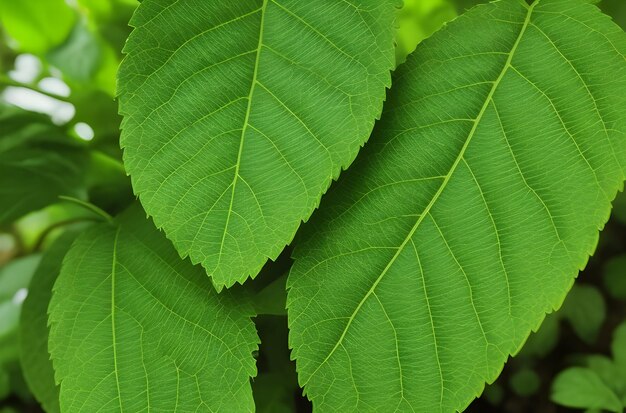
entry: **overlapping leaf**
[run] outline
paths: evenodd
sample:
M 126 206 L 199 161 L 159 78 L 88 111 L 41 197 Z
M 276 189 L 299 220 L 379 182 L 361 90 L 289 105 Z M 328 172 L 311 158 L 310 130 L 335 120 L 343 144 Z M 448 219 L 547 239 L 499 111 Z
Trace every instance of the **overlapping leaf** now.
M 76 19 L 75 13 L 64 0 L 34 0 L 24 1 L 0 0 L 0 18 L 4 31 L 16 41 L 20 50 L 33 53 L 43 53 L 61 43 L 68 35 Z
M 249 380 L 257 373 L 252 353 L 257 347 L 258 341 L 246 302 L 228 293 L 218 295 L 207 281 L 204 271 L 181 259 L 171 245 L 144 215 L 140 208 L 133 208 L 118 219 L 116 225 L 103 224 L 84 233 L 76 240 L 65 259 L 50 305 L 50 335 L 49 346 L 60 391 L 61 412 L 125 412 L 147 411 L 178 412 L 209 411 L 252 412 L 254 407 Z
M 475 8 L 423 43 L 398 71 L 386 111 L 364 153 L 328 196 L 303 243 L 295 249 L 296 263 L 290 275 L 288 303 L 292 344 L 301 382 L 316 408 L 324 412 L 451 412 L 462 409 L 498 375 L 509 354 L 516 353 L 532 329 L 537 328 L 546 313 L 560 306 L 578 271 L 584 267 L 597 242 L 599 230 L 609 217 L 610 203 L 623 184 L 626 159 L 626 35 L 594 6 L 579 0 L 538 0 L 530 6 L 522 0 L 503 0 Z
M 307 219 L 332 181 L 352 161 L 370 133 L 375 119 L 379 115 L 394 63 L 393 33 L 398 0 L 250 0 L 219 2 L 200 0 L 145 0 L 130 23 L 136 27 L 125 48 L 127 55 L 119 73 L 120 111 L 124 116 L 122 142 L 125 152 L 125 164 L 144 207 L 172 241 L 181 254 L 203 264 L 218 289 L 255 276 L 268 257 L 274 259 L 291 240 L 301 221 Z
M 48 322 L 47 311 L 52 293 L 52 287 L 60 271 L 62 262 L 73 241 L 76 237 L 76 233 L 66 233 L 53 244 L 45 253 L 31 280 L 28 290 L 28 295 L 23 304 L 20 321 L 20 358 L 24 377 L 32 393 L 41 404 L 47 413 L 56 413 L 60 412 L 59 403 L 59 390 L 54 379 L 54 373 L 48 350 Z
M 6 223 L 57 201 L 59 195 L 84 196 L 83 174 L 85 166 L 84 151 L 78 143 L 74 142 L 48 121 L 39 116 L 0 107 L 0 119 L 3 129 L 0 139 L 0 207 L 0 223 Z

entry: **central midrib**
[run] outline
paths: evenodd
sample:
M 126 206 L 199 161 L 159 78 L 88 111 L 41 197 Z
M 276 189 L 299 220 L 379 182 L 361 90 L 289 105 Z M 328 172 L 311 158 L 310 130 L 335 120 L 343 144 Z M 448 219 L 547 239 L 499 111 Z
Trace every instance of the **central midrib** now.
M 263 41 L 265 18 L 268 2 L 270 0 L 263 0 L 263 4 L 261 10 L 261 16 L 259 37 L 256 54 L 254 70 L 248 98 L 247 107 L 241 134 L 233 181 L 232 184 L 231 197 L 224 229 L 220 245 L 220 249 L 218 257 L 218 262 L 215 268 L 219 267 L 219 266 L 223 252 L 223 248 L 228 230 L 230 218 L 232 214 L 236 187 L 238 179 L 246 132 L 248 130 L 253 98 L 257 83 L 258 73 L 261 51 L 263 45 Z
M 528 6 L 523 4 L 528 10 L 525 20 L 518 36 L 510 52 L 502 70 L 492 87 L 478 115 L 474 121 L 474 124 L 460 152 L 441 185 L 412 228 L 387 265 L 375 281 L 370 289 L 359 303 L 350 317 L 336 344 L 326 357 L 309 377 L 305 385 L 330 358 L 341 344 L 357 314 L 368 299 L 402 252 L 424 220 L 443 192 L 459 164 L 462 160 L 467 149 L 498 87 L 511 65 L 513 58 L 530 22 L 533 10 L 539 1 L 535 1 L 532 5 Z

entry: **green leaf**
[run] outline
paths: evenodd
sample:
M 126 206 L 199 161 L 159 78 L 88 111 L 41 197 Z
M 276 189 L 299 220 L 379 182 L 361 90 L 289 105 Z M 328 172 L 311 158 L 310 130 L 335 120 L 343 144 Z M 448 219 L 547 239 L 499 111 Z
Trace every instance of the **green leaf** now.
M 11 390 L 9 373 L 2 368 L 2 366 L 0 366 L 0 399 L 4 399 L 9 396 Z
M 257 349 L 258 340 L 250 317 L 252 312 L 248 303 L 227 292 L 218 296 L 209 283 L 203 270 L 181 259 L 171 245 L 146 217 L 141 209 L 134 207 L 119 218 L 116 226 L 103 224 L 85 232 L 76 240 L 66 257 L 54 289 L 49 311 L 50 329 L 49 347 L 60 392 L 61 411 L 82 412 L 162 411 L 167 412 L 214 411 L 253 412 L 253 400 L 249 380 L 257 373 L 252 353 Z
M 605 12 L 613 17 L 613 18 L 622 28 L 626 30 L 626 3 L 622 0 L 601 0 L 600 5 Z
M 68 232 L 56 240 L 46 252 L 31 281 L 29 288 L 28 296 L 24 302 L 20 322 L 20 359 L 25 380 L 36 399 L 40 402 L 47 413 L 56 413 L 60 411 L 59 404 L 59 389 L 55 382 L 53 369 L 48 350 L 48 324 L 47 309 L 51 298 L 53 285 L 60 271 L 62 262 L 73 241 L 76 237 L 75 233 Z
M 613 390 L 616 395 L 621 395 L 626 396 L 626 372 L 617 365 L 612 360 L 605 356 L 599 355 L 594 355 L 587 357 L 586 364 L 609 388 Z
M 626 255 L 621 255 L 611 259 L 606 263 L 603 276 L 604 276 L 604 285 L 607 291 L 613 298 L 621 300 L 626 300 Z
M 457 16 L 456 10 L 452 3 L 448 0 L 405 0 L 404 5 L 399 16 L 399 28 L 396 38 L 397 43 L 396 52 L 396 62 L 401 63 L 405 61 L 408 54 L 414 51 L 417 45 L 426 38 L 430 36 L 447 22 L 453 19 Z
M 39 255 L 31 255 L 26 257 L 14 260 L 0 268 L 0 338 L 7 336 L 14 332 L 18 327 L 21 308 L 29 283 L 38 265 L 41 258 Z M 7 354 L 0 350 L 0 364 L 10 360 Z
M 287 274 L 283 275 L 257 293 L 255 295 L 253 300 L 255 309 L 257 314 L 270 315 L 286 315 L 286 288 Z
M 19 357 L 18 332 L 19 322 L 23 301 L 26 297 L 28 285 L 41 259 L 40 255 L 30 255 L 12 261 L 0 268 L 0 399 L 4 399 L 3 395 L 12 392 L 20 392 L 20 370 L 16 368 Z
M 541 385 L 541 378 L 532 368 L 523 368 L 512 375 L 509 383 L 512 390 L 518 395 L 522 397 L 528 397 L 536 393 L 539 389 Z
M 592 371 L 585 368 L 575 367 L 566 370 L 558 375 L 553 384 L 551 399 L 556 403 L 564 406 L 576 408 L 581 408 L 604 409 L 613 412 L 621 413 L 624 407 L 613 391 L 605 385 L 599 377 Z
M 289 278 L 288 307 L 293 355 L 297 361 L 300 382 L 316 408 L 322 411 L 385 411 L 448 412 L 462 409 L 498 376 L 509 354 L 515 354 L 548 312 L 557 309 L 598 242 L 598 233 L 609 217 L 610 203 L 623 184 L 626 161 L 626 35 L 594 6 L 575 0 L 541 0 L 530 6 L 519 0 L 504 0 L 474 8 L 422 43 L 397 72 L 381 122 L 358 160 L 331 191 L 294 252 L 296 261 Z
M 85 166 L 85 151 L 80 143 L 73 141 L 58 128 L 42 117 L 0 107 L 0 122 L 3 126 L 3 133 L 0 139 L 0 206 L 0 224 L 10 222 L 30 212 L 35 211 L 58 201 L 58 195 L 84 196 L 83 173 Z
M 566 300 L 560 312 L 561 316 L 568 320 L 578 337 L 588 344 L 592 344 L 596 339 L 599 331 L 606 317 L 606 306 L 604 298 L 599 289 L 591 285 L 579 284 L 574 286 L 568 295 Z
M 75 24 L 74 28 L 65 43 L 51 51 L 47 56 L 47 61 L 57 68 L 72 81 L 81 82 L 85 83 L 91 81 L 100 63 L 102 55 L 101 46 L 95 34 L 88 28 L 86 22 Z
M 126 57 L 119 72 L 120 110 L 124 117 L 121 143 L 125 150 L 125 164 L 143 206 L 183 256 L 190 256 L 193 263 L 202 263 L 218 289 L 255 276 L 268 258 L 275 259 L 293 237 L 301 221 L 308 218 L 331 183 L 352 161 L 370 134 L 375 118 L 379 116 L 395 59 L 393 42 L 395 13 L 400 4 L 399 0 L 356 0 L 313 2 L 294 0 L 247 0 L 227 2 L 144 0 L 130 23 L 136 28 L 125 46 Z
M 7 206 L 0 209 L 0 223 L 9 222 L 28 213 L 58 201 L 58 195 L 71 195 L 78 196 L 82 195 L 81 186 L 81 168 L 69 159 L 61 154 L 46 150 L 30 149 L 32 150 L 17 150 L 0 154 L 0 205 Z
M 618 366 L 625 376 L 622 377 L 626 378 L 626 322 L 618 326 L 614 332 L 612 344 L 612 349 L 613 357 L 617 366 Z
M 68 36 L 76 18 L 74 12 L 64 0 L 27 0 L 23 1 L 7 0 L 0 0 L 0 16 L 4 31 L 19 43 L 19 50 L 36 53 L 42 53 L 59 44 Z

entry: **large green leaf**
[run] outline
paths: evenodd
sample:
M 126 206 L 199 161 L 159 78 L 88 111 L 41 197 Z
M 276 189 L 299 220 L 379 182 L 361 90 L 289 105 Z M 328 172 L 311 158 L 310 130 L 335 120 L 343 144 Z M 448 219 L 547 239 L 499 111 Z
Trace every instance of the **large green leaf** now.
M 357 412 L 384 411 L 449 412 L 462 409 L 498 376 L 508 356 L 517 352 L 531 331 L 539 326 L 546 313 L 559 307 L 579 270 L 585 266 L 610 212 L 610 203 L 623 184 L 626 161 L 626 35 L 594 6 L 577 0 L 539 0 L 531 6 L 520 0 L 504 0 L 474 8 L 420 45 L 399 70 L 384 115 L 364 153 L 328 196 L 295 253 L 296 263 L 290 275 L 288 305 L 293 348 L 301 383 L 320 411 Z
M 77 412 L 131 412 L 146 411 L 179 412 L 208 411 L 251 412 L 254 408 L 249 379 L 257 373 L 252 354 L 258 343 L 248 304 L 229 293 L 218 295 L 207 281 L 204 271 L 181 259 L 169 242 L 154 227 L 139 208 L 133 208 L 118 219 L 116 225 L 103 224 L 84 233 L 76 240 L 65 259 L 54 289 L 49 311 L 51 323 L 49 345 L 57 380 L 60 384 L 60 411 Z
M 393 33 L 398 0 L 247 0 L 220 2 L 200 0 L 145 0 L 130 23 L 136 27 L 125 48 L 127 55 L 119 73 L 120 111 L 124 114 L 122 144 L 125 149 L 125 164 L 141 202 L 158 227 L 163 228 L 180 253 L 202 264 L 219 289 L 255 276 L 268 258 L 274 259 L 292 239 L 301 221 L 308 218 L 333 179 L 353 161 L 360 147 L 369 136 L 375 119 L 379 115 L 394 63 Z
M 28 296 L 23 304 L 20 321 L 20 358 L 24 377 L 33 394 L 48 413 L 55 413 L 60 411 L 59 404 L 59 389 L 55 382 L 53 369 L 48 350 L 48 324 L 47 309 L 51 298 L 53 285 L 60 271 L 62 262 L 73 241 L 76 237 L 75 233 L 70 232 L 63 235 L 46 251 L 29 285 Z

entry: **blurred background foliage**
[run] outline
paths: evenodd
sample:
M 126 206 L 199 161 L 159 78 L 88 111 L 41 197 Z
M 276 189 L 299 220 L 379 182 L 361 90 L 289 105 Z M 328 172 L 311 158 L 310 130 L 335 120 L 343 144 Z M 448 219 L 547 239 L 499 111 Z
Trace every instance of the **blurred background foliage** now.
M 0 413 L 43 411 L 29 389 L 37 386 L 37 379 L 23 374 L 19 359 L 33 356 L 25 353 L 33 344 L 20 342 L 20 336 L 29 337 L 29 323 L 20 323 L 22 305 L 28 294 L 28 287 L 43 254 L 62 233 L 85 226 L 97 219 L 100 208 L 114 215 L 134 199 L 122 162 L 118 144 L 120 119 L 115 98 L 115 74 L 122 57 L 122 48 L 130 30 L 127 24 L 138 2 L 134 0 L 0 0 Z M 540 330 L 531 336 L 520 354 L 509 362 L 501 375 L 467 410 L 471 412 L 512 412 L 623 411 L 626 404 L 626 213 L 626 196 L 622 194 L 616 201 L 613 216 L 601 236 L 598 250 L 558 313 L 548 315 Z M 286 320 L 275 291 L 266 291 L 268 306 L 275 307 L 277 315 L 258 317 L 256 324 L 263 342 L 258 357 L 259 374 L 252 384 L 259 413 L 308 412 L 311 408 L 298 387 L 294 364 L 289 360 Z M 420 42 L 481 0 L 407 0 L 400 13 L 396 56 L 400 65 Z M 594 1 L 620 25 L 626 29 L 626 0 Z M 286 253 L 269 271 L 286 271 L 291 263 Z

